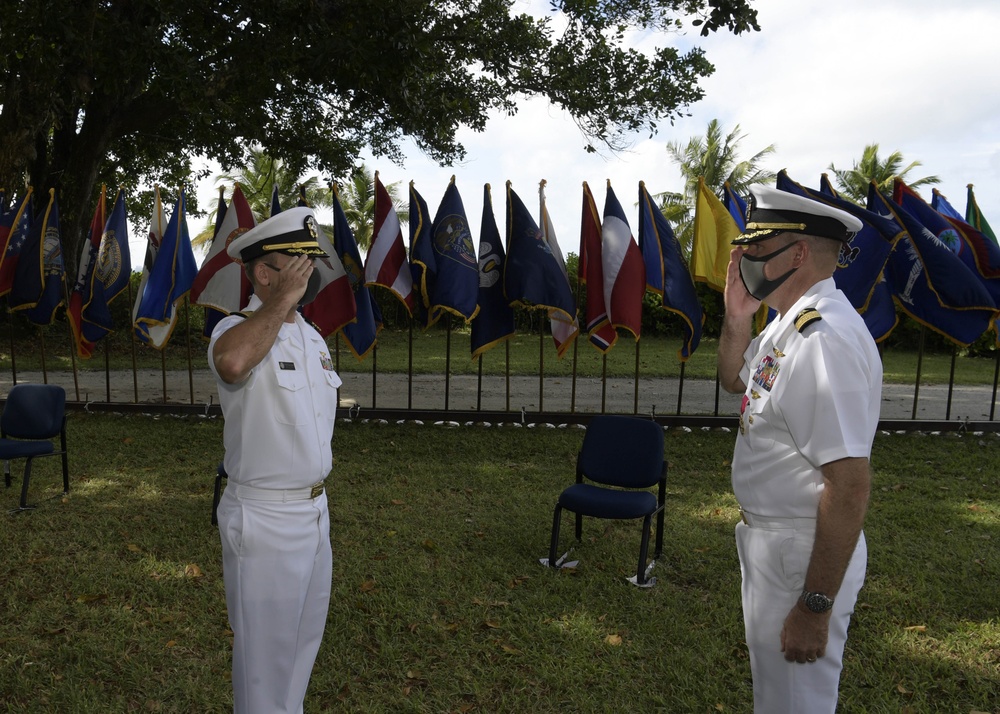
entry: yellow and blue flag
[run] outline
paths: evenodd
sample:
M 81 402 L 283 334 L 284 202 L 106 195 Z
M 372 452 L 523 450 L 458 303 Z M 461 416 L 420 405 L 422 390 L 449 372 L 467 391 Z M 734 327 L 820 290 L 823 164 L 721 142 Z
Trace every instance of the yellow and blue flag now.
M 29 187 L 23 199 L 5 207 L 0 213 L 0 296 L 7 294 L 11 291 L 17 266 L 22 248 L 27 240 L 33 217 L 32 189 Z

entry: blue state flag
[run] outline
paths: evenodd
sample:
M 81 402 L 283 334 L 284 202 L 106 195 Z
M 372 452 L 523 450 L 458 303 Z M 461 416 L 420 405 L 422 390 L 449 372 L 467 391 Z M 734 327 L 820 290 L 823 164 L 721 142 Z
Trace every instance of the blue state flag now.
M 144 335 L 145 341 L 159 348 L 166 347 L 167 338 L 159 346 L 149 333 L 152 326 L 169 326 L 176 324 L 170 319 L 178 303 L 189 293 L 198 269 L 193 253 L 186 221 L 186 198 L 182 188 L 156 255 L 135 319 L 135 329 Z
M 747 209 L 746 201 L 738 196 L 727 181 L 723 187 L 723 204 L 733 218 L 741 233 L 745 228 Z
M 839 194 L 829 180 L 828 174 L 822 172 L 820 182 L 820 193 L 830 196 L 839 197 Z
M 893 201 L 905 209 L 909 214 L 950 248 L 985 287 L 993 299 L 994 305 L 1000 305 L 1000 247 L 975 230 L 962 230 L 962 225 L 967 225 L 958 217 L 958 225 L 931 207 L 911 188 L 897 178 L 894 182 L 893 191 Z
M 30 187 L 25 196 L 0 212 L 0 296 L 7 294 L 11 291 L 18 261 L 20 257 L 20 253 L 28 237 L 33 217 L 33 210 L 32 189 Z
M 282 210 L 279 199 L 278 187 L 277 183 L 273 183 L 272 186 L 271 202 L 270 215 L 274 216 L 280 213 Z
M 915 320 L 962 346 L 970 344 L 986 331 L 997 316 L 997 310 L 991 296 L 982 284 L 949 248 L 902 207 L 882 195 L 873 182 L 869 189 L 867 206 L 869 211 L 893 220 L 905 229 L 905 233 L 891 253 L 885 269 L 885 277 L 899 307 Z
M 507 191 L 507 215 L 506 219 L 507 249 L 503 280 L 505 296 L 510 303 L 530 309 L 545 309 L 551 318 L 567 323 L 574 323 L 576 319 L 576 305 L 561 259 L 557 259 L 544 235 L 508 181 L 506 185 Z
M 431 230 L 432 222 L 426 202 L 416 189 L 412 180 L 409 185 L 410 202 L 409 209 L 410 266 L 413 285 L 417 295 L 414 315 L 426 326 L 431 302 L 431 295 L 434 287 L 437 269 L 435 256 L 432 245 Z
M 495 219 L 489 183 L 485 184 L 479 248 L 479 275 L 478 298 L 479 311 L 471 324 L 471 351 L 473 360 L 515 334 L 514 313 L 504 294 L 502 277 L 506 253 Z
M 461 197 L 453 176 L 439 206 L 431 227 L 431 241 L 436 269 L 434 284 L 430 292 L 429 325 L 434 323 L 446 312 L 461 317 L 467 325 L 478 313 L 478 289 L 479 281 L 478 260 Z
M 884 267 L 895 244 L 904 234 L 903 228 L 893 219 L 865 209 L 849 201 L 827 193 L 806 188 L 790 179 L 783 169 L 777 174 L 776 187 L 781 190 L 810 198 L 845 211 L 861 220 L 863 228 L 842 246 L 834 276 L 837 287 L 841 289 L 854 307 L 863 315 L 868 308 L 875 287 L 882 275 Z M 879 340 L 887 335 L 873 334 Z
M 959 213 L 950 203 L 943 194 L 941 194 L 935 187 L 932 191 L 932 195 L 931 208 L 945 216 L 964 221 L 964 216 Z
M 378 307 L 365 284 L 363 264 L 357 244 L 340 202 L 338 192 L 335 185 L 333 191 L 333 207 L 334 219 L 332 244 L 346 272 L 355 300 L 357 310 L 355 321 L 345 324 L 340 330 L 350 350 L 360 362 L 374 347 L 383 321 Z
M 679 242 L 663 213 L 659 210 L 646 188 L 644 182 L 639 182 L 639 213 L 638 241 L 645 266 L 646 288 L 660 295 L 662 308 L 681 316 L 684 336 L 682 345 L 678 352 L 678 358 L 683 362 L 691 356 L 699 344 L 704 320 L 704 314 L 696 293 L 696 288 Z
M 8 298 L 10 309 L 20 311 L 30 322 L 41 325 L 47 325 L 53 322 L 56 310 L 63 302 L 63 279 L 65 268 L 60 235 L 58 206 L 54 189 L 49 189 L 49 201 L 43 219 L 33 223 L 16 268 L 13 286 Z

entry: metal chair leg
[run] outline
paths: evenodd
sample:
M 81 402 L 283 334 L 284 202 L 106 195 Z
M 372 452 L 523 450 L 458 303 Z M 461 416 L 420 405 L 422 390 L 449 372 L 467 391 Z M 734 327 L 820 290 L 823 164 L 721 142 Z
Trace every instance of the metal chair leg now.
M 651 521 L 651 515 L 646 515 L 643 520 L 643 523 L 637 573 L 637 584 L 641 585 L 645 585 L 646 581 L 645 570 L 646 572 L 646 561 L 648 552 L 649 536 Z
M 562 506 L 557 503 L 554 512 L 549 554 L 549 567 L 556 567 L 557 557 L 557 551 L 560 531 Z

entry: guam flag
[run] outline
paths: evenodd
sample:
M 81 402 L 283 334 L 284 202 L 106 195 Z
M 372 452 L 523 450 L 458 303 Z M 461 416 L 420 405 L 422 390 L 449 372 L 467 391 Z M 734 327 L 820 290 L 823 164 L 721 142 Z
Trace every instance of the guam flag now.
M 461 197 L 453 176 L 440 204 L 431 227 L 431 242 L 436 270 L 434 284 L 430 292 L 430 307 L 429 324 L 436 322 L 445 311 L 462 318 L 467 325 L 478 312 L 478 287 L 479 283 L 478 260 Z

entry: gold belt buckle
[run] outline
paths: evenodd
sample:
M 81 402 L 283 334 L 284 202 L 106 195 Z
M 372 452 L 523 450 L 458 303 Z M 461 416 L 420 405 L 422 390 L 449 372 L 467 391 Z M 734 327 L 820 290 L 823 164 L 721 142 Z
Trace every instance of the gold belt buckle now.
M 311 499 L 314 499 L 323 494 L 324 490 L 324 482 L 318 482 L 311 487 L 310 496 Z

